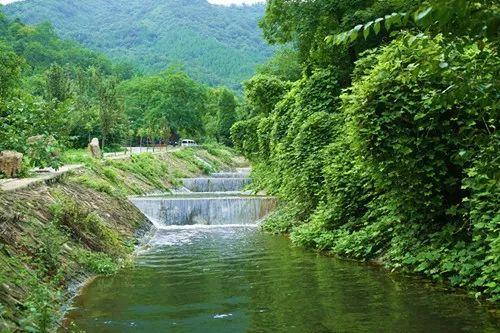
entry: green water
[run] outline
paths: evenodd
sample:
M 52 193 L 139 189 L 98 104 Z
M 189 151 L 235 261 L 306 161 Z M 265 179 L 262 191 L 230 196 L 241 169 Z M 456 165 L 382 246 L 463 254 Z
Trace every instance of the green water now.
M 499 323 L 474 301 L 459 294 L 432 290 L 419 281 L 391 274 L 379 268 L 357 263 L 337 260 L 294 247 L 284 238 L 263 233 L 257 228 L 189 228 L 159 230 L 151 241 L 149 249 L 138 255 L 135 267 L 123 270 L 115 276 L 99 278 L 85 288 L 73 304 L 75 308 L 67 317 L 87 332 L 198 332 L 202 333 L 269 332 L 499 332 Z

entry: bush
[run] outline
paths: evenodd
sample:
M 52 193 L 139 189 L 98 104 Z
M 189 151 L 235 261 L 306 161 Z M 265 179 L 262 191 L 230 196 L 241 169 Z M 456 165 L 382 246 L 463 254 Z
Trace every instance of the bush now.
M 78 263 L 93 273 L 103 275 L 110 275 L 115 274 L 119 267 L 113 258 L 106 254 L 101 252 L 94 252 L 83 249 L 79 249 L 75 254 L 75 258 Z
M 59 144 L 52 136 L 39 135 L 29 138 L 27 143 L 28 147 L 27 151 L 29 159 L 33 167 L 38 167 L 42 168 L 51 167 L 57 170 L 62 166 L 61 158 L 60 157 L 62 148 Z
M 61 197 L 56 204 L 52 205 L 51 209 L 53 213 L 54 219 L 60 226 L 64 227 L 66 231 L 75 241 L 83 243 L 92 250 L 100 252 L 105 252 L 118 257 L 123 257 L 130 250 L 124 245 L 124 241 L 117 231 L 107 226 L 99 216 L 90 212 L 72 199 Z
M 99 178 L 93 177 L 86 175 L 81 175 L 83 176 L 76 177 L 75 180 L 83 185 L 96 191 L 108 194 L 112 196 L 114 196 L 116 192 L 115 191 L 113 187 L 107 182 L 106 181 Z

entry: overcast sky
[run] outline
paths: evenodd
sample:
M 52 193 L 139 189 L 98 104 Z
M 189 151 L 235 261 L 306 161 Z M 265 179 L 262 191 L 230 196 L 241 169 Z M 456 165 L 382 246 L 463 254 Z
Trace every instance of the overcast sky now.
M 213 4 L 223 5 L 238 4 L 252 4 L 265 2 L 265 0 L 206 0 L 209 2 Z M 17 1 L 22 1 L 20 0 L 0 0 L 1 5 L 2 4 L 6 4 Z

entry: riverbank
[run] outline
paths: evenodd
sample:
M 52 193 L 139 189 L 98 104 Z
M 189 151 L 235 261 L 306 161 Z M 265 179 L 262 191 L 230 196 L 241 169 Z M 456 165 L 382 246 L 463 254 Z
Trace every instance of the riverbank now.
M 418 227 L 392 224 L 386 225 L 382 223 L 357 225 L 353 231 L 345 227 L 336 229 L 326 230 L 324 226 L 330 212 L 324 210 L 301 221 L 296 217 L 293 205 L 282 202 L 282 206 L 267 218 L 262 227 L 265 231 L 276 234 L 284 234 L 296 245 L 302 246 L 324 254 L 345 260 L 368 262 L 384 267 L 387 271 L 408 274 L 432 282 L 436 287 L 453 291 L 460 291 L 487 307 L 496 318 L 500 318 L 498 292 L 499 288 L 498 261 L 498 254 L 487 255 L 488 248 L 481 247 L 473 241 L 466 242 L 448 230 L 437 232 Z M 489 279 L 476 277 L 479 271 L 484 276 L 489 274 Z
M 71 295 L 68 287 L 93 275 L 100 274 L 112 274 L 122 267 L 130 264 L 130 257 L 139 236 L 152 226 L 128 200 L 127 196 L 168 190 L 178 184 L 178 179 L 241 166 L 242 160 L 225 147 L 209 146 L 203 148 L 178 150 L 155 155 L 142 154 L 126 159 L 97 161 L 87 158 L 77 161 L 84 166 L 48 182 L 42 182 L 33 187 L 7 192 L 0 192 L 0 332 L 26 331 L 41 332 L 55 330 L 61 317 L 61 306 Z

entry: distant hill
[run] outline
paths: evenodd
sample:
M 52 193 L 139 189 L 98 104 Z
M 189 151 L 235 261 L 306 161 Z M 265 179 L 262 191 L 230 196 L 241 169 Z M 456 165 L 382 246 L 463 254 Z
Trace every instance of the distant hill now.
M 115 60 L 132 63 L 145 73 L 152 73 L 160 71 L 173 64 L 183 64 L 186 71 L 196 79 L 212 85 L 226 85 L 237 89 L 241 81 L 251 76 L 256 65 L 263 62 L 271 56 L 272 50 L 263 40 L 257 23 L 264 11 L 264 5 L 242 6 L 222 6 L 212 5 L 203 0 L 28 0 L 9 4 L 3 8 L 4 13 L 13 18 L 19 18 L 30 25 L 48 21 L 52 23 L 57 33 L 63 38 L 75 40 L 92 49 L 102 51 Z

